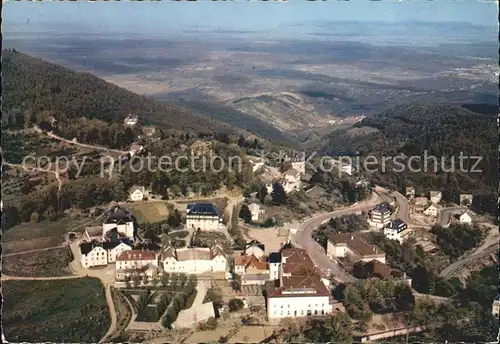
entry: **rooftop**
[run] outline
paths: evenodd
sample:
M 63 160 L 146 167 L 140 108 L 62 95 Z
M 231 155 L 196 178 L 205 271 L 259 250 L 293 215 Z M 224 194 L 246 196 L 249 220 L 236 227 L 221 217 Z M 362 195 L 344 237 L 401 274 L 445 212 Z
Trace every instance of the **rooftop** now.
M 191 203 L 193 204 L 188 204 L 187 209 L 187 215 L 210 216 L 219 216 L 219 211 L 217 207 L 217 206 L 212 203 Z
M 310 258 L 306 250 L 297 248 L 289 248 L 281 250 L 281 254 L 283 265 L 283 272 L 286 274 L 299 275 L 303 276 L 314 271 L 314 264 Z
M 281 263 L 281 253 L 279 252 L 274 252 L 270 254 L 267 260 L 268 260 L 269 263 Z
M 366 266 L 369 270 L 372 275 L 379 278 L 384 279 L 390 276 L 392 271 L 392 269 L 388 266 L 375 259 L 367 263 L 366 262 Z
M 124 209 L 118 206 L 115 206 L 108 215 L 104 223 L 133 222 L 134 220 L 133 216 L 131 213 Z
M 145 192 L 145 188 L 146 187 L 142 186 L 135 185 L 133 186 L 129 189 L 129 193 L 136 192 L 134 191 L 139 190 L 144 193 Z
M 180 249 L 176 250 L 177 254 L 177 260 L 179 261 L 196 260 L 211 260 L 212 258 L 211 254 L 210 249 L 206 248 L 188 248 L 184 249 Z
M 372 211 L 375 212 L 382 213 L 386 213 L 391 212 L 391 210 L 388 204 L 384 202 L 384 203 L 377 204 L 373 209 Z
M 344 244 L 351 248 L 351 250 L 358 254 L 358 255 L 362 257 L 369 256 L 385 256 L 385 253 L 376 246 L 368 243 L 363 239 L 360 233 L 337 233 L 339 234 L 334 234 L 329 237 L 329 241 L 334 244 Z
M 178 261 L 197 260 L 211 260 L 217 256 L 221 255 L 225 256 L 223 248 L 217 244 L 215 244 L 210 248 L 188 248 L 176 249 L 172 246 L 168 246 L 162 251 L 161 256 L 162 261 L 170 256 Z
M 283 277 L 281 286 L 277 287 L 272 283 L 267 284 L 267 298 L 278 297 L 300 297 L 323 296 L 330 296 L 330 293 L 328 289 L 321 280 L 320 276 L 315 274 L 310 274 L 306 276 L 299 276 Z
M 255 255 L 246 256 L 244 255 L 238 255 L 234 257 L 235 265 L 242 266 L 246 269 L 252 267 L 253 267 L 259 270 L 267 270 L 268 268 L 267 263 L 268 262 L 259 260 Z
M 121 253 L 116 259 L 118 261 L 131 261 L 148 260 L 152 260 L 156 259 L 156 255 L 155 253 L 150 251 L 129 250 Z
M 389 228 L 396 230 L 397 230 L 398 233 L 403 231 L 407 229 L 407 224 L 403 221 L 400 219 L 396 219 L 389 222 L 388 227 Z

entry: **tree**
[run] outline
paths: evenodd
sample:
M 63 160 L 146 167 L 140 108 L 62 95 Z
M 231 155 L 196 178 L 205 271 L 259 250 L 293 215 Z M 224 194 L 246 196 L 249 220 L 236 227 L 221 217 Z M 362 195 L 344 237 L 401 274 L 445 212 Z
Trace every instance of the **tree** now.
M 167 222 L 170 227 L 175 228 L 179 227 L 182 222 L 182 219 L 180 214 L 178 210 L 176 208 L 173 213 L 169 215 Z
M 334 315 L 327 317 L 323 319 L 319 318 L 313 318 L 307 322 L 304 334 L 308 342 L 324 343 L 328 342 L 335 343 L 351 343 L 352 339 L 352 327 L 351 320 L 347 314 L 343 312 L 339 312 Z
M 287 199 L 287 195 L 283 187 L 280 182 L 275 182 L 273 185 L 273 189 L 271 193 L 273 204 L 278 205 L 286 204 Z
M 151 281 L 152 284 L 155 288 L 159 285 L 160 281 L 158 277 L 156 276 L 154 276 Z
M 244 307 L 244 302 L 240 299 L 236 298 L 232 298 L 234 299 L 229 300 L 228 305 L 230 311 L 232 312 L 240 310 Z
M 242 136 L 240 136 L 237 142 L 238 146 L 240 147 L 244 147 L 246 142 L 244 137 Z
M 139 285 L 141 281 L 141 279 L 139 275 L 137 274 L 133 274 L 132 277 L 132 282 L 134 287 L 137 288 Z
M 258 194 L 261 204 L 263 204 L 265 203 L 265 199 L 268 194 L 267 186 L 264 183 L 260 188 L 259 194 Z
M 162 286 L 166 287 L 169 283 L 170 278 L 170 274 L 166 272 L 164 272 L 161 277 L 161 282 Z
M 240 210 L 239 214 L 239 218 L 243 219 L 245 223 L 251 223 L 252 221 L 252 214 L 247 204 L 243 204 Z

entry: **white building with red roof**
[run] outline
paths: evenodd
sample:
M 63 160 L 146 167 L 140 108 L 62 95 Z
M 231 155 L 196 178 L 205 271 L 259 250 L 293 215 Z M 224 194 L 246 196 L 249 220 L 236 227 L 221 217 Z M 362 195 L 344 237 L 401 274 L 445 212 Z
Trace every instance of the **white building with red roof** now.
M 158 259 L 156 253 L 151 251 L 145 250 L 128 250 L 120 253 L 116 258 L 116 274 L 117 280 L 122 280 L 125 276 L 129 276 L 135 273 L 141 274 L 147 271 L 157 270 L 158 265 Z
M 266 289 L 267 314 L 270 321 L 274 321 L 289 317 L 295 317 L 331 314 L 333 310 L 331 293 L 322 281 L 319 275 L 314 274 L 283 277 L 277 287 L 276 283 L 269 283 Z

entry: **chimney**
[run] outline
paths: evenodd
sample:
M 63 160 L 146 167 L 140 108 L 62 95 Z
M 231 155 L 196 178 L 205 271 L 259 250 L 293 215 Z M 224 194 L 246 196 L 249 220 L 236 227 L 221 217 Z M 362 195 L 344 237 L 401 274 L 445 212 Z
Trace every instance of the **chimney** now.
M 376 252 L 376 246 L 373 246 L 373 251 Z
M 353 240 L 354 238 L 353 234 L 352 236 L 351 234 L 350 239 Z

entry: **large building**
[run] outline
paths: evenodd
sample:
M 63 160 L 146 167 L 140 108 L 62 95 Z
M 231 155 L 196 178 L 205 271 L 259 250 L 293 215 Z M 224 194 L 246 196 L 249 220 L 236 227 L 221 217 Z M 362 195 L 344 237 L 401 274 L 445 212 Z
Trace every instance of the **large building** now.
M 222 220 L 219 213 L 217 206 L 211 203 L 195 203 L 187 205 L 186 224 L 187 228 L 199 229 L 203 231 L 217 231 L 220 229 Z
M 106 237 L 110 231 L 116 229 L 118 233 L 128 238 L 133 238 L 135 233 L 135 219 L 133 215 L 129 212 L 122 208 L 117 206 L 111 210 L 105 219 L 103 223 L 103 237 Z
M 161 260 L 163 264 L 163 268 L 164 272 L 173 273 L 201 274 L 207 272 L 228 272 L 228 261 L 225 253 L 223 249 L 220 245 L 216 244 L 209 248 L 187 248 L 175 249 L 174 247 L 170 246 L 164 249 L 161 254 Z
M 88 268 L 98 266 L 103 266 L 115 262 L 117 256 L 124 252 L 132 249 L 132 243 L 126 239 L 103 242 L 88 242 L 80 244 L 79 248 L 80 254 L 80 261 L 83 268 Z
M 331 314 L 333 309 L 332 304 L 332 298 L 329 290 L 324 284 L 319 276 L 315 274 L 311 274 L 306 276 L 295 276 L 283 277 L 279 282 L 275 281 L 268 282 L 266 289 L 267 314 L 270 321 L 274 321 L 289 317 L 294 317 Z
M 158 259 L 156 253 L 151 251 L 145 250 L 129 250 L 123 252 L 116 257 L 116 280 L 123 280 L 125 277 L 130 276 L 134 273 L 138 273 L 145 274 L 151 277 L 152 271 L 156 270 L 158 266 Z
M 391 213 L 391 209 L 387 203 L 382 203 L 380 204 L 379 204 L 373 208 L 370 214 L 370 218 L 371 222 L 375 227 L 382 228 L 387 225 L 390 221 Z
M 388 239 L 395 240 L 401 243 L 403 242 L 403 241 L 409 233 L 410 231 L 406 223 L 400 219 L 396 219 L 392 221 L 384 228 L 384 234 Z
M 270 280 L 266 285 L 267 313 L 269 321 L 279 321 L 281 318 L 314 315 L 320 315 L 331 314 L 333 307 L 333 300 L 328 285 L 328 281 L 323 281 L 317 272 L 313 263 L 306 250 L 293 247 L 288 243 L 278 252 L 273 253 L 268 257 L 269 275 Z
M 99 266 L 106 266 L 108 263 L 108 254 L 106 250 L 100 245 L 95 243 L 83 243 L 79 245 L 80 253 L 80 261 L 83 268 L 87 268 Z
M 366 243 L 366 241 L 362 239 L 360 233 L 340 233 L 338 234 L 334 234 L 329 237 L 327 245 L 327 255 L 331 258 L 345 258 L 355 262 L 358 261 L 363 261 L 368 262 L 375 259 L 385 264 L 386 260 L 386 256 L 384 252 L 374 245 Z

